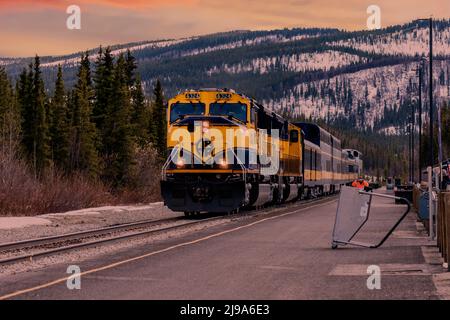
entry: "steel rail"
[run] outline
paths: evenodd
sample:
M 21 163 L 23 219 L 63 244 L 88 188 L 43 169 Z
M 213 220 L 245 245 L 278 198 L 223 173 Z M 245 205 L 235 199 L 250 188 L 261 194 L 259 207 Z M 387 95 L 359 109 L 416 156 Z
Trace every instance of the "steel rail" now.
M 146 227 L 163 223 L 174 222 L 181 220 L 182 217 L 171 218 L 156 220 L 155 219 L 115 225 L 106 227 L 58 235 L 18 241 L 0 244 L 0 252 L 25 249 L 38 246 L 42 246 L 52 244 L 59 242 L 74 240 L 80 240 L 86 238 L 97 236 L 119 231 L 123 231 Z

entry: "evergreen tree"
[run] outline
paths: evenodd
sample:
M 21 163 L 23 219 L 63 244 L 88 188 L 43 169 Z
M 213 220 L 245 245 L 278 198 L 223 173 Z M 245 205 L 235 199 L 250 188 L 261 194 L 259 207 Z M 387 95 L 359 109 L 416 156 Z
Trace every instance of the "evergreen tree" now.
M 153 93 L 155 99 L 153 104 L 152 113 L 152 140 L 156 149 L 159 153 L 161 157 L 165 157 L 166 147 L 166 134 L 167 126 L 166 113 L 166 109 L 164 103 L 163 89 L 159 80 L 157 80 Z
M 4 152 L 7 151 L 11 154 L 16 146 L 20 129 L 20 115 L 18 111 L 16 101 L 11 84 L 4 68 L 0 67 L 0 151 Z
M 32 88 L 32 109 L 34 113 L 34 117 L 32 125 L 33 133 L 33 151 L 32 155 L 33 163 L 33 168 L 35 169 L 35 173 L 41 174 L 43 169 L 49 165 L 50 155 L 48 123 L 46 108 L 46 99 L 44 85 L 40 68 L 40 58 L 36 55 L 34 62 L 34 68 Z
M 150 111 L 148 103 L 146 101 L 142 87 L 141 79 L 139 75 L 137 75 L 135 84 L 132 88 L 132 122 L 134 130 L 134 134 L 137 144 L 141 147 L 143 147 L 149 143 L 149 135 L 150 115 Z
M 33 151 L 34 132 L 33 128 L 34 120 L 34 112 L 32 102 L 32 95 L 33 73 L 32 64 L 29 64 L 28 71 L 25 68 L 20 75 L 18 83 L 16 86 L 17 102 L 20 110 L 21 116 L 22 147 L 25 155 L 30 159 L 32 159 Z
M 114 70 L 112 103 L 108 106 L 105 122 L 103 144 L 106 162 L 104 176 L 108 180 L 116 187 L 124 186 L 127 182 L 128 175 L 134 163 L 133 156 L 134 152 L 133 135 L 133 128 L 131 124 L 131 96 L 128 84 L 127 63 L 122 53 L 118 59 Z
M 93 118 L 100 135 L 102 141 L 106 138 L 105 126 L 105 122 L 107 118 L 107 110 L 113 101 L 113 93 L 114 59 L 108 46 L 105 51 L 100 47 L 96 64 L 94 79 L 95 100 L 93 110 Z
M 91 66 L 89 58 L 89 53 L 87 50 L 85 53 L 81 55 L 80 65 L 81 65 L 86 72 L 86 82 L 88 86 L 88 87 L 92 87 L 91 68 Z
M 96 146 L 97 138 L 97 134 L 95 125 L 92 121 L 92 105 L 91 100 L 93 97 L 93 90 L 88 84 L 88 71 L 85 65 L 81 64 L 77 77 L 78 79 L 71 98 L 71 103 L 73 110 L 71 136 L 70 157 L 71 169 L 87 173 L 94 179 L 99 173 L 99 166 L 100 162 Z
M 133 86 L 136 80 L 135 77 L 135 71 L 137 68 L 136 60 L 134 56 L 131 53 L 129 49 L 128 48 L 126 55 L 126 74 L 128 85 L 129 87 Z
M 70 125 L 69 120 L 68 102 L 66 96 L 61 65 L 59 66 L 55 88 L 55 92 L 50 106 L 51 112 L 50 134 L 51 138 L 52 158 L 55 164 L 56 165 L 61 168 L 68 168 L 69 158 Z

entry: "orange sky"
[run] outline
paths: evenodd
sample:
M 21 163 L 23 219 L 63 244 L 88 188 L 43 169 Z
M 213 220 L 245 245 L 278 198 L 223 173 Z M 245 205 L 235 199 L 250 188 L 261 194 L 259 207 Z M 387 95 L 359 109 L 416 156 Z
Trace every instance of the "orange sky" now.
M 0 56 L 21 56 L 71 53 L 102 45 L 166 38 L 178 38 L 188 36 L 240 29 L 250 29 L 254 30 L 290 27 L 332 27 L 352 30 L 365 28 L 367 17 L 366 9 L 369 5 L 376 4 L 382 8 L 382 26 L 406 22 L 419 17 L 428 17 L 432 14 L 436 17 L 450 17 L 450 1 L 436 0 L 313 0 L 58 0 L 0 0 Z M 82 30 L 67 30 L 66 25 L 66 8 L 73 3 L 81 7 Z

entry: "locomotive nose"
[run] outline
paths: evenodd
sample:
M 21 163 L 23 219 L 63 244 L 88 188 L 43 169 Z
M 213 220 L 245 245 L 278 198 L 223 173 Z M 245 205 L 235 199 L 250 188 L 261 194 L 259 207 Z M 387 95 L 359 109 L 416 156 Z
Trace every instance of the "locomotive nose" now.
M 210 195 L 210 191 L 209 186 L 197 186 L 193 188 L 193 197 L 198 200 L 203 200 L 208 199 Z

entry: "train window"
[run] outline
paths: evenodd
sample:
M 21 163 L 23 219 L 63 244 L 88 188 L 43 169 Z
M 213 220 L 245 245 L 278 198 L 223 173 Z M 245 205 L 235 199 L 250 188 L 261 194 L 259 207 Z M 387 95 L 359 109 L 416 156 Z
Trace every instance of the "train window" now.
M 230 116 L 239 120 L 243 122 L 247 122 L 247 105 L 242 103 L 211 103 L 210 106 L 209 114 L 212 115 L 221 115 Z
M 322 166 L 321 159 L 322 158 L 321 155 L 320 151 L 317 155 L 317 169 L 320 170 L 322 169 Z
M 205 104 L 201 103 L 175 103 L 170 106 L 170 123 L 174 122 L 178 119 L 184 116 L 189 115 L 203 115 L 205 112 Z
M 290 133 L 290 142 L 293 143 L 297 143 L 299 140 L 299 135 L 297 130 L 291 130 Z
M 326 170 L 327 172 L 331 172 L 331 162 L 332 161 L 328 160 L 326 162 Z
M 314 153 L 314 166 L 317 171 L 317 166 L 318 168 L 317 163 L 317 150 L 315 150 Z
M 305 150 L 304 157 L 305 170 L 306 169 L 308 170 L 311 169 L 310 160 L 310 150 Z

